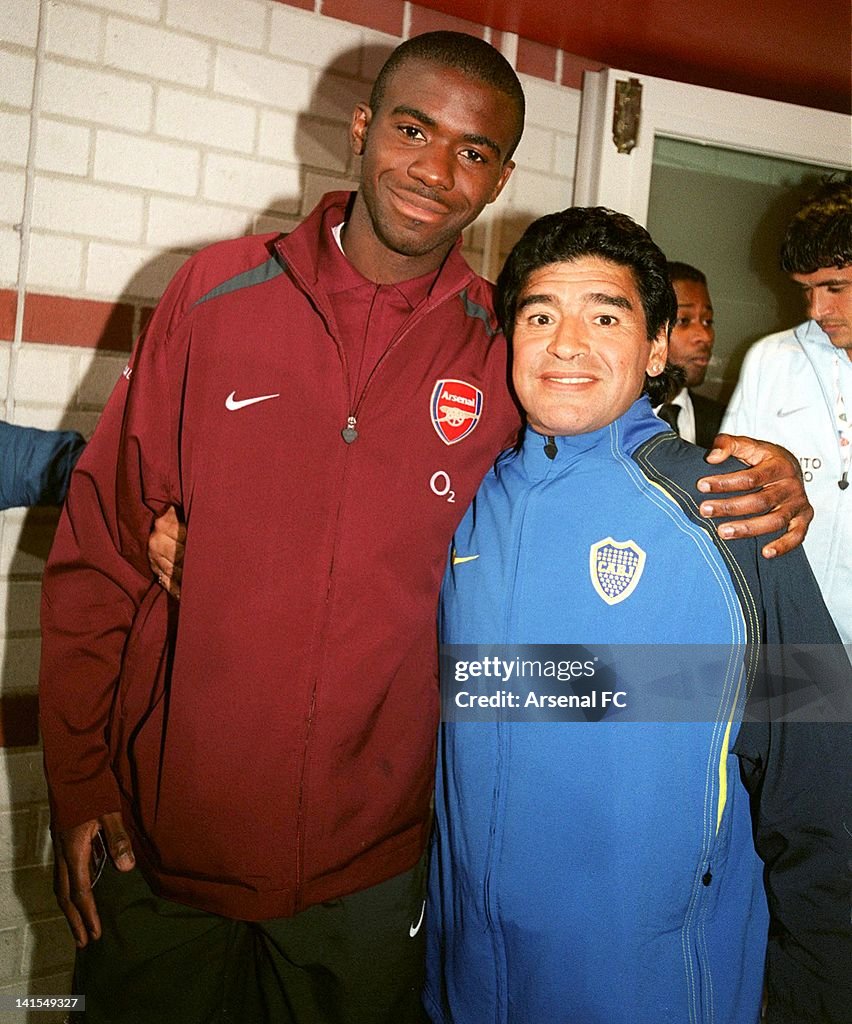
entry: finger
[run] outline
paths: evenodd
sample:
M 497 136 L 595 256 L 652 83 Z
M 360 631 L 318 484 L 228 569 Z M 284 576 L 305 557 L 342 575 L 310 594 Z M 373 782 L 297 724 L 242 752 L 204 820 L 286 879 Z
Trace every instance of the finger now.
M 164 573 L 157 573 L 157 581 L 161 588 L 172 597 L 176 598 L 180 598 L 180 586 L 175 578 L 170 578 Z
M 81 919 L 88 938 L 95 940 L 101 936 L 101 925 L 91 885 L 90 866 L 92 851 L 92 835 L 79 835 L 70 842 L 63 842 L 64 861 L 67 866 L 70 901 Z
M 722 496 L 703 501 L 699 508 L 700 514 L 707 518 L 730 517 L 736 519 L 742 517 L 755 515 L 760 516 L 776 509 L 783 511 L 778 501 L 773 498 L 772 494 L 762 490 L 757 490 L 749 493 L 729 496 Z M 786 526 L 789 516 L 782 516 L 781 527 Z
M 70 896 L 70 882 L 66 863 L 63 855 L 58 845 L 54 843 L 54 893 L 59 906 L 65 916 L 73 937 L 76 946 L 83 949 L 88 943 L 89 936 L 85 925 L 79 913 Z
M 803 543 L 807 528 L 807 524 L 803 517 L 796 517 L 790 524 L 786 532 L 775 540 L 765 545 L 762 549 L 762 555 L 766 558 L 780 557 Z
M 169 506 L 165 513 L 156 519 L 157 529 L 161 531 L 174 540 L 180 539 L 181 525 L 179 521 L 176 510 L 173 506 Z
M 120 812 L 111 812 L 102 816 L 99 820 L 109 855 L 117 868 L 122 871 L 130 871 L 135 865 L 135 858 L 129 836 L 126 831 Z
M 786 517 L 776 508 L 764 515 L 756 516 L 743 520 L 736 520 L 724 523 L 717 527 L 717 532 L 720 537 L 727 540 L 761 536 L 765 534 L 786 530 L 788 525 Z M 767 543 L 771 546 L 776 546 L 778 541 L 774 540 Z
M 704 493 L 732 492 L 755 489 L 768 484 L 794 483 L 792 474 L 781 472 L 779 468 L 783 464 L 770 458 L 757 466 L 749 466 L 727 473 L 700 478 L 697 484 L 698 490 Z

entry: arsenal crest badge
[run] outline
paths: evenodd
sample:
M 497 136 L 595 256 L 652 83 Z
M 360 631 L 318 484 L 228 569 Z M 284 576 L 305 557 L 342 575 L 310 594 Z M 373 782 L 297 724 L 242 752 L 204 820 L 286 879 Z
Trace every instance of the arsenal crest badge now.
M 614 605 L 628 598 L 634 591 L 641 577 L 646 559 L 646 553 L 633 541 L 617 542 L 609 537 L 592 545 L 590 549 L 590 573 L 593 586 L 600 597 L 609 605 Z
M 433 390 L 430 402 L 431 419 L 436 431 L 445 444 L 450 445 L 457 443 L 470 434 L 476 426 L 481 416 L 483 401 L 482 391 L 464 380 L 442 379 L 437 382 Z

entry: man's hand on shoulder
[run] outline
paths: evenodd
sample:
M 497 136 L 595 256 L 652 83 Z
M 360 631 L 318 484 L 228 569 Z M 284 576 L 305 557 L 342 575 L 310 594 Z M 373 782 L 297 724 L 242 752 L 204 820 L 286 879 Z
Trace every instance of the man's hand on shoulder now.
M 707 462 L 717 464 L 732 456 L 748 464 L 747 468 L 727 474 L 705 477 L 698 481 L 699 491 L 725 496 L 702 501 L 700 513 L 708 518 L 735 516 L 735 520 L 717 527 L 719 535 L 725 539 L 753 537 L 782 530 L 787 531 L 763 547 L 762 554 L 766 559 L 782 555 L 802 544 L 814 513 L 805 493 L 800 466 L 795 457 L 786 449 L 778 445 L 741 436 L 721 434 L 715 439 L 714 448 L 707 454 Z M 754 493 L 729 494 L 748 490 Z
M 129 871 L 135 867 L 135 857 L 119 811 L 107 813 L 98 818 L 54 834 L 54 890 L 58 903 L 68 922 L 76 945 L 80 948 L 101 937 L 101 925 L 94 896 L 93 887 L 99 872 L 98 857 L 108 855 L 118 870 Z
M 178 518 L 175 508 L 171 505 L 162 516 L 156 519 L 148 541 L 148 557 L 151 570 L 164 590 L 173 597 L 179 599 L 186 532 L 186 527 Z

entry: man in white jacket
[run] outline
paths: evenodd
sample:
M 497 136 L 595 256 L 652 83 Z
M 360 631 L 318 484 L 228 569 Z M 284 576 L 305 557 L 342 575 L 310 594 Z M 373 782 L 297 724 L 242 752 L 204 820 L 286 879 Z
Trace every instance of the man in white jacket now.
M 844 644 L 852 644 L 852 490 L 849 485 L 852 450 L 852 183 L 833 180 L 822 186 L 797 212 L 788 227 L 781 249 L 781 267 L 803 291 L 809 319 L 794 329 L 773 334 L 756 343 L 745 357 L 739 381 L 722 424 L 723 431 L 764 437 L 788 447 L 800 460 L 808 495 L 816 514 L 804 546 Z

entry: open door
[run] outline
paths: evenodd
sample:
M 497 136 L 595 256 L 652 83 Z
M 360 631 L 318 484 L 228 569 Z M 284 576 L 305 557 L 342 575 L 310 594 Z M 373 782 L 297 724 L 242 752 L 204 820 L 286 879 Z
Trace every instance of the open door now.
M 849 169 L 852 146 L 852 120 L 849 116 L 649 77 L 611 69 L 584 75 L 574 195 L 576 205 L 603 205 L 626 213 L 646 225 L 656 141 L 664 137 L 830 168 Z M 613 139 L 614 121 L 620 119 L 630 135 L 631 110 L 639 117 L 632 148 L 626 136 L 620 146 Z M 620 103 L 621 115 L 616 115 L 616 97 L 627 95 Z
M 703 392 L 726 400 L 735 384 L 743 355 L 755 339 L 803 320 L 800 295 L 778 268 L 778 249 L 786 222 L 804 195 L 829 171 L 849 171 L 852 152 L 852 120 L 850 116 L 611 70 L 585 74 L 573 202 L 578 205 L 602 205 L 625 212 L 646 226 L 669 258 L 692 263 L 707 274 L 716 320 L 716 345 Z

